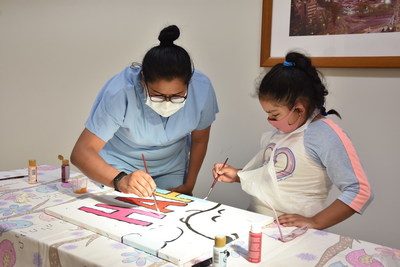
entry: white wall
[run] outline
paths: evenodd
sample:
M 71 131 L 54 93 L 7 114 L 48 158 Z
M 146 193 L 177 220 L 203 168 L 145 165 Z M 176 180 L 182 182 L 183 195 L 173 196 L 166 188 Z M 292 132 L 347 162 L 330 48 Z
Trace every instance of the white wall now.
M 179 0 L 159 1 L 119 0 L 115 1 L 101 0 L 41 0 L 33 1 L 11 0 L 0 0 L 0 170 L 5 170 L 26 167 L 29 158 L 36 158 L 39 164 L 58 165 L 57 154 L 68 156 L 81 131 L 95 97 L 105 82 L 133 61 L 141 61 L 144 54 L 150 47 L 157 44 L 157 35 L 164 26 L 177 23 L 181 30 L 181 37 L 177 42 L 190 52 L 197 68 L 209 75 L 215 87 L 220 108 L 217 120 L 213 125 L 208 153 L 194 193 L 200 197 L 204 197 L 211 183 L 211 169 L 214 162 L 220 162 L 229 156 L 229 163 L 238 167 L 243 166 L 257 150 L 261 133 L 270 128 L 256 98 L 252 97 L 255 79 L 263 71 L 259 66 L 261 9 L 261 0 L 244 1 L 240 0 Z M 331 94 L 327 97 L 328 106 L 337 109 L 344 118 L 339 122 L 351 137 L 358 151 L 375 192 L 375 199 L 364 215 L 356 215 L 331 230 L 335 232 L 400 249 L 400 219 L 398 213 L 400 201 L 400 178 L 397 166 L 400 147 L 399 137 L 398 100 L 400 96 L 400 69 L 323 69 Z M 244 209 L 248 206 L 248 199 L 237 184 L 218 184 L 210 199 Z

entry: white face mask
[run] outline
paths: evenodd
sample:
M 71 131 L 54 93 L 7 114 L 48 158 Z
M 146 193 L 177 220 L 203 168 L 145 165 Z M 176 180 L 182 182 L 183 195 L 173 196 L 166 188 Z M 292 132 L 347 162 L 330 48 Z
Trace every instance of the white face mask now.
M 184 106 L 186 101 L 185 101 L 181 103 L 173 103 L 169 101 L 159 102 L 154 102 L 153 100 L 152 102 L 147 92 L 146 96 L 146 100 L 145 104 L 154 110 L 155 112 L 164 117 L 168 117 L 174 114 L 175 113 Z

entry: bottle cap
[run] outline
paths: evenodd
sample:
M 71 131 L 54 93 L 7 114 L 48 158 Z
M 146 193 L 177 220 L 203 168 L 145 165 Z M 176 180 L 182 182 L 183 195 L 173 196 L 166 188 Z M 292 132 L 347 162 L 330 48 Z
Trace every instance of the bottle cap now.
M 62 162 L 63 165 L 69 165 L 69 160 L 65 159 L 63 159 Z
M 29 166 L 36 166 L 36 160 L 29 160 Z
M 226 236 L 221 235 L 217 235 L 216 237 L 215 235 L 215 247 L 224 247 L 226 244 Z
M 252 223 L 251 226 L 251 232 L 254 233 L 261 233 L 261 225 L 258 223 Z
M 62 155 L 58 155 L 58 159 L 60 160 L 64 160 L 64 157 Z

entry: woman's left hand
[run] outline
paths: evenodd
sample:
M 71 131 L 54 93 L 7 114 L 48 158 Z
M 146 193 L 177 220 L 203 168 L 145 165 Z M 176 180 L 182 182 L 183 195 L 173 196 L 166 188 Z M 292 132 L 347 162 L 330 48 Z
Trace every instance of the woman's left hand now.
M 284 214 L 278 217 L 279 221 L 280 224 L 286 227 L 296 227 L 307 226 L 310 228 L 315 228 L 315 223 L 313 219 L 308 217 L 306 217 L 296 214 Z
M 172 188 L 168 189 L 169 191 L 181 193 L 186 195 L 193 196 L 193 192 L 192 194 L 193 188 L 190 188 L 184 184 L 181 185 L 175 188 Z

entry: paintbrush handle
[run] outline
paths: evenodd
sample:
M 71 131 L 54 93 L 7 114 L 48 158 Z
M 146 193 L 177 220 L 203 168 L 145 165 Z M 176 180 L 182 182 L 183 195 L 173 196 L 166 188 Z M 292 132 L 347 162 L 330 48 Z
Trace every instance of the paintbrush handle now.
M 8 177 L 0 178 L 0 181 L 4 180 L 17 179 L 21 178 L 28 177 L 28 175 L 22 175 L 18 176 Z
M 227 157 L 221 168 L 222 170 L 224 168 L 228 160 L 228 159 Z
M 160 212 L 156 198 L 154 193 L 154 191 L 152 195 L 154 200 L 154 201 L 157 211 L 159 211 Z
M 145 159 L 144 154 L 142 154 L 142 158 L 147 175 L 148 174 L 149 174 L 148 166 Z M 158 205 L 154 192 L 152 194 L 156 207 L 157 211 L 160 211 Z
M 211 188 L 215 188 L 214 187 L 218 180 L 217 181 L 218 177 L 217 175 L 217 178 L 215 178 L 211 186 Z
M 206 196 L 204 199 L 207 199 L 209 196 L 215 185 L 217 181 L 218 175 L 217 178 L 215 178 Z
M 216 179 L 215 177 L 214 180 L 210 188 L 208 193 L 204 199 L 207 199 L 209 196 L 211 192 L 216 184 L 218 180 L 218 177 L 221 175 L 217 175 Z M 221 168 L 219 169 L 223 169 L 225 166 L 228 160 L 228 159 L 227 157 Z
M 147 164 L 145 159 L 144 154 L 142 154 L 142 158 L 144 165 L 146 173 L 150 174 L 149 173 L 149 172 Z
M 212 184 L 211 188 L 213 188 L 218 180 L 218 177 L 222 175 L 218 174 L 216 178 L 214 178 L 214 180 Z M 228 159 L 227 157 L 221 168 L 220 169 L 220 170 L 224 168 L 228 160 Z

